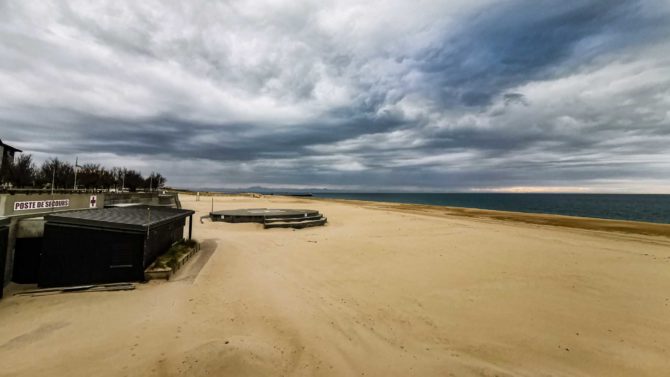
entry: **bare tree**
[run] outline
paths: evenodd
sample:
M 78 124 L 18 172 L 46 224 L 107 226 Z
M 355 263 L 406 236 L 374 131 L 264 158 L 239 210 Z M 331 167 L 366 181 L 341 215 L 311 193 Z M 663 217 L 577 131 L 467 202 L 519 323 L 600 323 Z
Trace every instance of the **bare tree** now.
M 92 188 L 101 188 L 103 184 L 102 177 L 104 169 L 98 164 L 92 164 L 88 163 L 81 166 L 78 173 L 78 184 L 83 187 L 87 189 Z
M 57 158 L 53 158 L 43 162 L 39 175 L 39 183 L 44 187 L 51 187 L 52 177 L 54 178 L 54 188 L 71 188 L 74 183 L 74 169 L 72 165 Z
M 36 167 L 30 154 L 21 155 L 14 161 L 9 161 L 0 176 L 0 184 L 13 186 L 18 188 L 29 187 L 49 188 L 54 179 L 54 188 L 61 189 L 69 189 L 73 187 L 74 181 L 74 166 L 57 158 L 51 158 L 43 162 L 40 168 Z M 109 170 L 99 164 L 88 163 L 78 167 L 77 186 L 89 189 L 109 189 L 113 188 L 120 189 L 123 185 L 131 191 L 135 191 L 139 188 L 150 189 L 161 189 L 167 180 L 159 173 L 152 172 L 150 176 L 145 179 L 140 172 L 120 167 L 115 167 Z
M 36 168 L 32 160 L 32 155 L 28 154 L 18 156 L 16 161 L 11 164 L 9 168 L 9 180 L 13 186 L 18 188 L 34 186 L 36 177 Z
M 125 170 L 125 185 L 131 192 L 135 192 L 139 188 L 143 187 L 144 179 L 140 173 L 134 170 Z
M 159 173 L 153 172 L 145 179 L 144 184 L 145 191 L 146 190 L 157 190 L 163 187 L 166 181 L 166 179 Z

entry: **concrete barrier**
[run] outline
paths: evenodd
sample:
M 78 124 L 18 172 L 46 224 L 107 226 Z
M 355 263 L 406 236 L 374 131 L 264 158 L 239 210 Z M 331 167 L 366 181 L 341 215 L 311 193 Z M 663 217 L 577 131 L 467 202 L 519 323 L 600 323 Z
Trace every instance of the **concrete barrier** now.
M 157 192 L 139 192 L 129 193 L 126 192 L 122 193 L 106 193 L 104 205 L 108 207 L 120 204 L 126 204 L 131 203 L 158 206 L 163 206 L 175 208 L 181 208 L 177 194 L 168 193 L 164 194 Z
M 168 280 L 191 259 L 194 255 L 200 251 L 200 245 L 199 243 L 186 254 L 181 256 L 177 262 L 174 268 L 169 267 L 159 268 L 155 267 L 156 261 L 149 267 L 145 271 L 145 280 L 154 280 L 159 279 L 164 280 Z
M 82 209 L 102 208 L 105 201 L 105 193 L 72 193 L 56 192 L 53 194 L 41 191 L 42 192 L 4 193 L 0 194 L 0 216 L 19 216 L 41 214 L 46 214 L 61 211 L 66 211 Z

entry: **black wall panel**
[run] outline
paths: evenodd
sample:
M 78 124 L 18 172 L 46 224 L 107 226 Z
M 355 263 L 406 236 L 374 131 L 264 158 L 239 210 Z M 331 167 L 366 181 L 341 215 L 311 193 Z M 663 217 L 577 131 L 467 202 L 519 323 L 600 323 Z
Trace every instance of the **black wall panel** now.
M 113 231 L 46 223 L 44 237 L 44 250 L 41 256 L 40 273 L 38 284 L 43 287 L 93 284 L 144 280 L 143 254 L 144 234 L 117 232 Z
M 18 238 L 15 240 L 14 255 L 14 263 L 12 277 L 12 281 L 23 284 L 32 284 L 37 283 L 40 263 L 40 255 L 42 251 L 43 237 L 37 238 Z

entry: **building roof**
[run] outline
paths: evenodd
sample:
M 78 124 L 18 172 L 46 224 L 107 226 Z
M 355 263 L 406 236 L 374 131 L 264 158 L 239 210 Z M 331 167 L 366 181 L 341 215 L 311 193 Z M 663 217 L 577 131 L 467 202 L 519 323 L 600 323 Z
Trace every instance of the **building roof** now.
M 0 140 L 0 146 L 2 146 L 11 151 L 16 152 L 21 152 L 23 151 L 16 148 L 9 145 L 3 143 L 1 139 Z
M 47 224 L 60 224 L 117 230 L 136 231 L 140 232 L 193 215 L 195 211 L 189 210 L 150 206 L 132 206 L 134 207 L 116 208 L 108 208 L 49 214 L 45 216 Z

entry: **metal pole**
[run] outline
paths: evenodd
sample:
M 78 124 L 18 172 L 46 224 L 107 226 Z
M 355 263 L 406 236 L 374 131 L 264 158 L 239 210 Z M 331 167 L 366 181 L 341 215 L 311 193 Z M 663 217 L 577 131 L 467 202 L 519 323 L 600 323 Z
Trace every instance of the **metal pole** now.
M 77 175 L 78 161 L 78 157 L 76 157 L 74 169 L 74 185 L 73 189 L 76 190 L 77 188 Z
M 211 208 L 211 212 L 214 212 L 214 197 L 212 196 Z
M 150 231 L 151 213 L 151 209 L 149 208 L 147 208 L 148 212 L 147 230 L 147 239 L 149 239 L 150 235 Z
M 189 240 L 193 239 L 192 238 L 192 229 L 193 221 L 193 217 L 191 214 L 189 217 Z
M 51 209 L 53 212 L 54 208 L 54 194 L 55 176 L 55 166 L 53 166 L 52 169 L 53 169 L 52 173 L 52 177 L 51 194 Z

